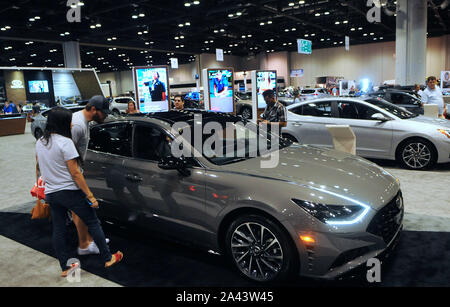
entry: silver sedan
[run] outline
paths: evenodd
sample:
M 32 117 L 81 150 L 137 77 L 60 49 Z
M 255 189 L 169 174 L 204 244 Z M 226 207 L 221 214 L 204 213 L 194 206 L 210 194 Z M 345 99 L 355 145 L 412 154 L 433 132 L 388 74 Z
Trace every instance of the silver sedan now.
M 450 163 L 450 124 L 448 120 L 433 119 L 417 115 L 396 106 L 380 98 L 366 97 L 361 99 L 341 98 L 329 98 L 300 103 L 288 107 L 288 125 L 283 131 L 283 135 L 287 138 L 305 144 L 328 148 L 333 148 L 332 138 L 325 125 L 350 125 L 356 135 L 357 147 L 357 155 L 368 158 L 396 160 L 404 167 L 410 169 L 423 170 L 431 167 L 437 163 Z

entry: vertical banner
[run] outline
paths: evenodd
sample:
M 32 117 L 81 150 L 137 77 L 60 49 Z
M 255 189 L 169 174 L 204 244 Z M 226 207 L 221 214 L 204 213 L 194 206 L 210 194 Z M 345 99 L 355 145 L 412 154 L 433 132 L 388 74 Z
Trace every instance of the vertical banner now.
M 168 66 L 152 66 L 150 67 L 134 67 L 133 72 L 136 99 L 140 113 L 162 112 L 170 110 L 170 102 Z
M 350 51 L 350 38 L 349 36 L 345 36 L 345 47 L 346 51 Z
M 203 70 L 204 99 L 205 103 L 205 109 L 211 111 L 221 113 L 230 113 L 235 114 L 234 83 L 234 70 L 231 68 L 221 68 L 219 69 L 207 69 Z
M 224 61 L 223 49 L 216 49 L 216 60 L 219 61 Z
M 178 59 L 176 58 L 172 58 L 170 59 L 171 61 L 171 68 L 173 69 L 177 69 L 179 68 L 178 63 Z
M 442 92 L 446 93 L 450 93 L 450 71 L 442 71 L 441 74 L 441 88 Z

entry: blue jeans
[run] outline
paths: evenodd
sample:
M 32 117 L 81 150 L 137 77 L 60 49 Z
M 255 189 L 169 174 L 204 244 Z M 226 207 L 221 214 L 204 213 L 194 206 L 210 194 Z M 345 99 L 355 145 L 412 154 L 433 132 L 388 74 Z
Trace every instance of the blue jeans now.
M 74 212 L 87 226 L 89 231 L 100 251 L 101 256 L 105 262 L 110 261 L 112 256 L 105 240 L 105 236 L 98 219 L 94 208 L 90 207 L 86 200 L 85 194 L 80 190 L 64 190 L 52 193 L 46 195 L 46 201 L 50 206 L 53 225 L 53 244 L 61 267 L 63 271 L 67 269 L 67 261 L 69 260 L 69 256 L 66 239 L 67 228 L 66 224 L 67 212 L 69 210 Z

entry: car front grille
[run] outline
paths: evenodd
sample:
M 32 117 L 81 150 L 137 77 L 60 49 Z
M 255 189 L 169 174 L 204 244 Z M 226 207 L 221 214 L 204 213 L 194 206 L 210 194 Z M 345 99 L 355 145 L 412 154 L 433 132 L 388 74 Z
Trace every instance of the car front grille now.
M 367 232 L 372 234 L 378 236 L 382 237 L 385 243 L 389 244 L 402 224 L 404 213 L 404 209 L 403 200 L 401 192 L 399 192 L 396 197 L 378 212 L 373 219 L 367 228 Z

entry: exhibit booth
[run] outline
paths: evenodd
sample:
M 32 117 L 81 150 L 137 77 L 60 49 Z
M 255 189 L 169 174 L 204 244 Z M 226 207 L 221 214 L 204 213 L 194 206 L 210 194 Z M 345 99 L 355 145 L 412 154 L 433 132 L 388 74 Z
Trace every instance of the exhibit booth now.
M 6 101 L 12 101 L 16 106 L 20 104 L 24 106 L 35 101 L 43 106 L 51 107 L 56 106 L 56 101 L 65 102 L 75 102 L 89 99 L 93 96 L 98 95 L 102 95 L 102 89 L 97 75 L 94 69 L 78 69 L 56 68 L 22 67 L 0 67 L 0 99 Z
M 37 102 L 43 110 L 56 106 L 58 102 L 61 106 L 76 105 L 81 101 L 85 101 L 96 95 L 102 95 L 101 85 L 94 69 L 41 68 L 37 67 L 0 67 L 0 102 L 11 101 L 17 106 L 21 105 L 23 113 L 29 113 L 32 109 L 32 103 Z M 0 136 L 20 134 L 24 134 L 27 120 L 27 116 L 20 114 L 5 114 L 0 117 Z

